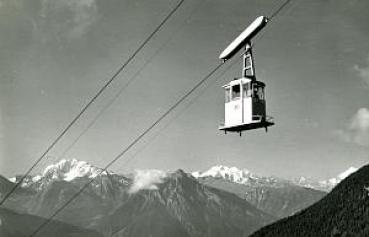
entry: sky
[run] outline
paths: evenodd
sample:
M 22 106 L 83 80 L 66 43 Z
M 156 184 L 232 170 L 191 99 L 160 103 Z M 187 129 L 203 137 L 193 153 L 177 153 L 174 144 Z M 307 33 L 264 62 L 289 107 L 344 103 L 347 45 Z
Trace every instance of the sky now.
M 241 65 L 239 61 L 229 70 L 225 71 L 227 64 L 222 68 L 111 168 L 114 172 L 125 172 L 136 169 L 186 170 L 203 170 L 218 164 L 245 168 L 257 174 L 285 177 L 307 176 L 322 179 L 330 178 L 352 166 L 359 167 L 369 162 L 369 2 L 365 0 L 293 0 L 253 40 L 257 79 L 266 82 L 267 113 L 274 117 L 275 125 L 267 133 L 262 129 L 245 132 L 241 138 L 236 134 L 225 134 L 217 130 L 224 118 L 224 93 L 221 86 L 241 74 Z M 178 2 L 173 0 L 0 0 L 0 174 L 7 176 L 24 173 L 97 91 L 153 30 Z M 46 166 L 63 158 L 75 158 L 102 167 L 124 149 L 145 129 L 213 68 L 220 63 L 218 57 L 221 51 L 259 15 L 269 15 L 282 4 L 283 0 L 186 0 L 181 7 L 114 82 L 37 167 L 34 172 L 39 172 Z M 64 152 L 94 118 L 121 89 L 122 93 L 72 148 Z M 134 80 L 122 90 L 133 76 Z

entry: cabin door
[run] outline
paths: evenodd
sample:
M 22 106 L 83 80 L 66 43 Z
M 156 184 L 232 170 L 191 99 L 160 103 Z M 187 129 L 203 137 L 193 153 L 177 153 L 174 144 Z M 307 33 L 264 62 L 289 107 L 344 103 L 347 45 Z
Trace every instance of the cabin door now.
M 230 102 L 226 103 L 225 110 L 225 122 L 226 126 L 238 125 L 243 123 L 243 101 L 241 95 L 241 85 L 239 84 L 234 84 L 236 85 L 232 85 L 229 89 L 230 95 L 229 101 Z
M 266 116 L 265 96 L 264 93 L 264 87 L 256 84 L 254 84 L 253 87 L 253 97 L 252 114 L 253 120 L 260 120 Z

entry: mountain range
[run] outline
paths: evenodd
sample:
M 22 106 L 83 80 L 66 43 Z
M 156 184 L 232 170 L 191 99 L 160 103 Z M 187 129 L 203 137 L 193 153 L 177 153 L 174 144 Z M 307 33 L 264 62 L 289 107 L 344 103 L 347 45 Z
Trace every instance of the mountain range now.
M 86 183 L 94 179 L 85 191 L 54 218 L 57 221 L 96 231 L 105 236 L 187 236 L 191 237 L 210 236 L 224 236 L 228 234 L 235 236 L 246 236 L 263 226 L 276 220 L 276 218 L 264 212 L 238 196 L 225 191 L 206 186 L 200 183 L 191 175 L 180 170 L 170 173 L 152 170 L 137 172 L 132 175 L 120 175 L 110 172 L 101 172 L 102 170 L 87 163 L 75 160 L 63 160 L 55 164 L 47 167 L 42 174 L 27 177 L 26 182 L 5 202 L 5 207 L 15 212 L 47 218 L 69 199 Z M 0 196 L 2 196 L 15 184 L 8 179 L 0 178 Z
M 256 175 L 247 170 L 241 170 L 235 167 L 215 166 L 204 172 L 193 172 L 192 175 L 198 179 L 200 183 L 223 190 L 233 193 L 249 202 L 257 208 L 278 218 L 281 218 L 292 215 L 298 211 L 303 209 L 319 200 L 326 195 L 326 192 L 321 191 L 299 185 L 291 181 L 275 177 L 264 177 Z
M 246 169 L 240 169 L 236 167 L 230 167 L 219 165 L 212 167 L 205 171 L 196 171 L 192 172 L 192 175 L 197 178 L 209 178 L 207 177 L 220 178 L 230 181 L 234 183 L 243 184 L 256 183 L 265 184 L 269 184 L 273 185 L 281 182 L 287 182 L 303 187 L 309 188 L 326 192 L 328 192 L 333 188 L 340 182 L 352 173 L 356 172 L 358 169 L 354 167 L 349 168 L 335 177 L 325 180 L 318 180 L 314 178 L 309 178 L 302 176 L 297 178 L 289 179 L 282 179 L 274 176 L 270 176 L 266 177 L 255 174 Z
M 349 175 L 357 170 L 357 168 L 351 167 L 334 178 L 322 181 L 316 181 L 315 179 L 300 177 L 300 178 L 288 180 L 272 176 L 266 177 L 257 175 L 246 169 L 239 169 L 236 167 L 230 167 L 219 165 L 201 172 L 199 171 L 192 172 L 192 175 L 198 179 L 202 184 L 224 190 L 233 193 L 246 200 L 259 209 L 278 218 L 288 217 L 318 201 L 323 197 L 335 186 Z
M 42 173 L 28 176 L 22 184 L 6 202 L 0 212 L 0 217 L 3 223 L 11 223 L 10 219 L 38 217 L 38 221 L 32 223 L 40 223 L 51 215 L 77 192 L 86 183 L 92 181 L 88 188 L 55 217 L 50 226 L 56 225 L 55 230 L 64 226 L 68 230 L 73 230 L 74 236 L 86 236 L 86 231 L 94 235 L 126 237 L 155 236 L 205 237 L 210 236 L 247 236 L 258 229 L 277 220 L 294 214 L 316 202 L 325 196 L 325 192 L 306 187 L 306 183 L 272 177 L 264 177 L 255 175 L 248 171 L 224 166 L 215 166 L 206 171 L 189 174 L 179 170 L 172 172 L 165 172 L 158 170 L 145 170 L 137 171 L 133 174 L 122 175 L 100 169 L 86 162 L 74 160 L 62 160 L 55 164 L 46 167 Z M 0 176 L 0 198 L 8 192 L 20 178 L 19 176 L 9 179 Z M 1 236 L 13 237 L 8 230 L 14 228 L 4 225 L 0 225 Z M 69 232 L 60 231 L 67 236 Z
M 135 236 L 194 236 L 198 237 L 205 236 L 248 236 L 252 231 L 257 229 L 262 226 L 275 220 L 273 217 L 259 210 L 247 202 L 230 193 L 202 185 L 198 182 L 190 175 L 178 170 L 164 178 L 162 183 L 157 184 L 157 189 L 147 190 L 142 190 L 131 196 L 117 209 L 109 216 L 108 221 L 113 227 L 113 232 L 120 233 L 118 236 Z M 149 228 L 141 228 L 144 222 Z M 162 230 L 166 230 L 164 234 Z
M 346 170 L 335 177 L 325 180 L 318 181 L 315 179 L 311 178 L 301 177 L 297 179 L 294 179 L 293 182 L 298 185 L 306 187 L 324 191 L 328 192 L 332 190 L 334 187 L 351 174 L 357 171 L 359 169 L 355 167 L 351 167 Z

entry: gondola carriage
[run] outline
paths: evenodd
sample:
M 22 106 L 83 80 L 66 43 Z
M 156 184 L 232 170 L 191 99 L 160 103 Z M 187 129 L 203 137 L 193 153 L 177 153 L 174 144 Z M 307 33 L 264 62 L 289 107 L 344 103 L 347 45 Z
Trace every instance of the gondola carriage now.
M 229 59 L 244 47 L 243 58 L 242 77 L 234 79 L 227 84 L 223 86 L 225 93 L 225 118 L 224 123 L 218 128 L 226 132 L 237 132 L 241 135 L 243 131 L 254 129 L 263 128 L 267 129 L 270 126 L 274 125 L 272 117 L 266 115 L 265 83 L 261 82 L 256 79 L 254 61 L 253 57 L 251 39 L 267 24 L 268 20 L 265 16 L 260 16 L 235 39 L 221 54 L 219 58 L 224 61 Z

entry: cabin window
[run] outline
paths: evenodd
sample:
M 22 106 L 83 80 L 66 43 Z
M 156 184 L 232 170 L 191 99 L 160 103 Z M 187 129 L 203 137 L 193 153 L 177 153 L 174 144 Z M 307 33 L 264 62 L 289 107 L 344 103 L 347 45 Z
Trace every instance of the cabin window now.
M 232 86 L 232 100 L 238 100 L 240 97 L 240 86 L 239 84 L 237 85 Z
M 264 88 L 259 86 L 254 86 L 253 89 L 253 97 L 257 99 L 258 100 L 264 100 Z
M 230 87 L 229 87 L 225 89 L 225 103 L 231 102 L 230 101 Z
M 263 87 L 259 87 L 258 90 L 257 94 L 258 93 L 259 100 L 264 100 L 264 88 Z
M 248 83 L 244 84 L 243 85 L 243 98 L 245 98 L 251 96 L 251 91 L 250 84 Z

